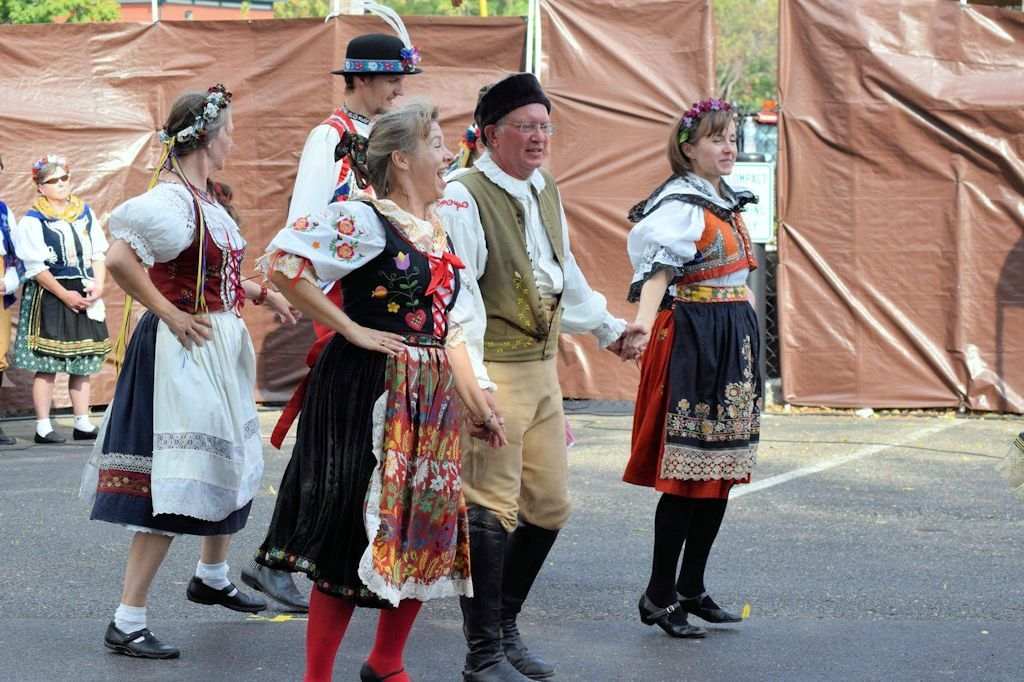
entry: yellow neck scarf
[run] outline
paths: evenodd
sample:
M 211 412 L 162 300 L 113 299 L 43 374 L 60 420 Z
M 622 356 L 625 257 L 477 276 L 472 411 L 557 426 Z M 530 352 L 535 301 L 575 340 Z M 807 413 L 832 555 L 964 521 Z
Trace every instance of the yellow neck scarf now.
M 69 197 L 67 205 L 63 211 L 59 211 L 53 207 L 49 200 L 44 196 L 39 196 L 33 204 L 33 208 L 43 214 L 47 219 L 54 220 L 63 220 L 71 223 L 82 215 L 84 208 L 84 203 L 79 197 L 73 195 Z

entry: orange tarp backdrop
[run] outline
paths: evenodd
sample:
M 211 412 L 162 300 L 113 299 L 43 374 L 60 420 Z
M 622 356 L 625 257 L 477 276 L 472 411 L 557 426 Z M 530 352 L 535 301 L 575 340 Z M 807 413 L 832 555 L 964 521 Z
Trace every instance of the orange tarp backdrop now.
M 235 149 L 219 179 L 231 184 L 249 246 L 246 274 L 253 274 L 253 261 L 284 220 L 300 152 L 307 133 L 342 100 L 343 80 L 327 75 L 342 62 L 346 42 L 357 33 L 390 30 L 374 17 L 345 17 L 326 24 L 318 20 L 0 26 L 0 150 L 8 169 L 0 178 L 0 197 L 22 216 L 35 196 L 28 169 L 44 152 L 68 156 L 75 189 L 104 221 L 117 203 L 143 192 L 160 150 L 155 134 L 176 94 L 222 82 L 234 92 Z M 624 298 L 631 272 L 625 255 L 626 211 L 668 173 L 664 149 L 667 124 L 690 101 L 712 92 L 712 30 L 707 0 L 618 2 L 600 1 L 544 3 L 544 82 L 553 97 L 558 135 L 554 138 L 552 163 L 565 198 L 577 257 L 593 286 L 607 295 L 616 314 L 633 318 Z M 406 23 L 423 57 L 424 74 L 406 79 L 406 95 L 426 95 L 440 105 L 449 146 L 453 147 L 470 119 L 479 86 L 523 67 L 527 27 L 523 18 L 408 17 Z M 265 310 L 249 306 L 243 311 L 258 353 L 258 399 L 284 401 L 304 373 L 304 357 L 313 337 L 308 321 L 295 328 L 280 328 Z M 608 352 L 598 352 L 592 339 L 564 336 L 562 377 L 567 397 L 632 398 L 637 372 Z M 30 374 L 12 369 L 15 386 L 0 390 L 0 408 L 30 409 Z M 121 319 L 121 294 L 112 283 L 107 289 L 108 327 L 115 336 Z M 94 404 L 104 404 L 112 396 L 113 374 L 109 364 L 94 382 Z M 66 391 L 58 387 L 57 404 L 66 405 Z
M 1004 9 L 961 6 L 954 1 L 915 0 L 842 3 L 824 0 L 783 0 L 780 5 L 780 86 L 782 105 L 779 181 L 780 213 L 780 329 L 783 390 L 786 400 L 799 404 L 917 407 L 964 405 L 970 409 L 1024 411 L 1024 168 L 1024 13 Z
M 553 103 L 553 120 L 556 126 L 551 164 L 563 196 L 570 228 L 572 250 L 591 286 L 606 295 L 613 312 L 632 321 L 636 308 L 624 301 L 632 272 L 625 250 L 629 208 L 652 192 L 670 173 L 666 153 L 670 124 L 696 99 L 712 96 L 714 85 L 712 12 L 708 0 L 542 0 L 542 56 L 540 78 Z M 622 363 L 606 351 L 599 351 L 593 336 L 562 336 L 560 358 L 563 393 L 571 397 L 634 399 L 639 374 L 632 363 Z

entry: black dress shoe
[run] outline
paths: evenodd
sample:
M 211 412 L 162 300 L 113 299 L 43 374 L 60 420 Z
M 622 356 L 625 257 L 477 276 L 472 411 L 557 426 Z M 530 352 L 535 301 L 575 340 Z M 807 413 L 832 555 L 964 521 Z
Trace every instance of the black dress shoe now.
M 113 621 L 108 626 L 104 639 L 104 643 L 107 648 L 119 654 L 135 657 L 154 659 L 171 659 L 180 657 L 180 651 L 176 648 L 161 642 L 146 628 L 127 634 L 118 629 Z
M 242 582 L 251 588 L 265 594 L 284 606 L 286 611 L 300 613 L 306 613 L 309 609 L 309 601 L 299 590 L 295 584 L 291 573 L 273 569 L 252 562 L 249 566 L 243 568 L 241 572 Z
M 696 597 L 690 598 L 685 598 L 679 595 L 679 603 L 685 611 L 698 617 L 710 623 L 734 623 L 743 621 L 741 617 L 728 611 L 721 609 L 706 592 Z
M 2 429 L 0 429 L 0 446 L 13 445 L 17 443 L 17 441 L 15 438 L 4 433 Z
M 681 608 L 678 601 L 665 608 L 659 608 L 643 594 L 639 602 L 639 609 L 641 620 L 645 625 L 657 625 L 669 635 L 676 638 L 704 638 L 707 632 L 702 628 L 691 625 L 687 622 L 686 612 Z
M 267 605 L 265 601 L 257 597 L 252 597 L 240 591 L 232 583 L 222 589 L 213 588 L 205 584 L 200 578 L 193 576 L 188 586 L 186 594 L 189 601 L 207 605 L 220 605 L 236 611 L 251 613 L 256 613 L 265 609 Z
M 57 434 L 55 430 L 52 430 L 44 436 L 40 436 L 37 431 L 34 436 L 34 442 L 37 444 L 62 444 L 66 442 L 65 438 Z
M 87 431 L 81 430 L 76 427 L 73 431 L 73 440 L 78 441 L 89 441 L 96 440 L 99 429 L 94 427 L 92 431 Z
M 360 682 L 384 682 L 389 679 L 404 672 L 404 668 L 387 674 L 382 676 L 378 675 L 369 664 L 368 662 L 363 662 L 360 672 Z

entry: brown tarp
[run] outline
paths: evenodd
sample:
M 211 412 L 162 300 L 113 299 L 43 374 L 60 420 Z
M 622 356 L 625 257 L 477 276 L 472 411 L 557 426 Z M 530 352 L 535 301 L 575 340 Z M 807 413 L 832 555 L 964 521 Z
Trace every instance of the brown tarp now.
M 695 100 L 713 95 L 714 82 L 712 14 L 708 0 L 542 0 L 541 80 L 554 105 L 553 119 L 558 131 L 553 139 L 551 164 L 564 199 L 573 251 L 591 286 L 606 295 L 613 312 L 631 321 L 636 309 L 624 301 L 632 271 L 624 247 L 629 225 L 625 216 L 632 205 L 646 196 L 670 174 L 665 152 L 670 123 Z M 623 363 L 607 351 L 599 351 L 592 335 L 563 336 L 560 348 L 562 392 L 568 397 L 634 399 L 638 374 L 633 363 Z
M 343 80 L 327 74 L 342 63 L 346 41 L 359 33 L 391 30 L 374 17 L 347 17 L 327 24 L 320 20 L 286 20 L 250 22 L 162 22 L 158 24 L 85 24 L 0 26 L 0 152 L 8 169 L 0 177 L 0 197 L 20 216 L 30 207 L 35 191 L 28 172 L 32 162 L 46 152 L 64 153 L 69 160 L 75 189 L 104 220 L 119 202 L 144 191 L 160 150 L 154 134 L 178 93 L 224 81 L 234 93 L 235 147 L 226 168 L 216 176 L 232 186 L 250 248 L 245 273 L 251 274 L 255 257 L 284 222 L 299 155 L 307 132 L 328 115 L 342 98 Z M 470 121 L 479 85 L 522 68 L 526 22 L 520 18 L 472 19 L 416 16 L 406 23 L 424 59 L 425 74 L 407 78 L 406 95 L 427 95 L 442 107 L 443 123 L 451 147 Z M 258 397 L 262 400 L 285 400 L 303 373 L 305 353 L 313 338 L 308 321 L 295 328 L 280 328 L 265 310 L 248 306 L 243 313 L 258 351 Z M 31 405 L 29 373 L 13 370 L 8 375 L 17 385 L 0 390 L 2 409 L 28 409 Z M 104 404 L 112 396 L 113 372 L 109 364 L 93 383 L 93 403 Z M 121 294 L 112 283 L 107 289 L 108 327 L 115 336 L 121 319 Z M 67 405 L 67 392 L 58 386 L 57 405 Z
M 846 407 L 861 406 L 927 407 L 964 405 L 970 409 L 1024 411 L 1024 243 L 1024 13 L 1005 9 L 964 7 L 953 1 L 916 0 L 843 3 L 825 0 L 783 0 L 780 5 L 780 87 L 782 106 L 779 178 L 780 216 L 780 329 L 783 392 L 788 402 Z
M 326 74 L 341 62 L 347 40 L 358 33 L 387 29 L 373 17 L 349 17 L 326 24 L 317 20 L 241 22 L 162 22 L 156 25 L 118 24 L 0 26 L 0 151 L 9 169 L 0 178 L 0 197 L 22 215 L 35 193 L 26 170 L 44 152 L 59 152 L 69 157 L 76 190 L 104 219 L 119 202 L 143 191 L 159 150 L 154 134 L 177 93 L 224 81 L 235 93 L 236 149 L 218 178 L 232 185 L 250 247 L 247 274 L 252 272 L 252 261 L 283 221 L 302 143 L 309 129 L 323 119 L 341 99 L 342 81 Z M 602 1 L 543 3 L 544 81 L 555 101 L 556 136 L 552 164 L 566 199 L 576 254 L 592 285 L 607 295 L 615 313 L 632 318 L 632 309 L 623 301 L 631 272 L 625 255 L 626 211 L 668 173 L 663 150 L 667 124 L 689 102 L 712 92 L 712 18 L 707 0 L 619 2 Z M 442 107 L 443 124 L 451 146 L 470 120 L 478 86 L 523 67 L 526 26 L 521 18 L 407 18 L 407 25 L 423 56 L 426 73 L 406 80 L 408 95 L 428 95 Z M 307 321 L 296 328 L 279 328 L 265 310 L 248 306 L 244 314 L 258 352 L 258 399 L 284 400 L 305 371 L 303 360 L 313 335 Z M 567 397 L 633 398 L 637 371 L 608 353 L 598 351 L 592 339 L 566 336 L 563 347 L 563 378 Z M 12 370 L 17 387 L 0 390 L 0 408 L 29 409 L 29 374 Z M 109 365 L 94 383 L 94 404 L 110 399 L 113 375 Z M 120 294 L 112 284 L 108 289 L 109 328 L 115 336 L 121 316 Z M 57 404 L 66 405 L 66 390 L 57 389 Z

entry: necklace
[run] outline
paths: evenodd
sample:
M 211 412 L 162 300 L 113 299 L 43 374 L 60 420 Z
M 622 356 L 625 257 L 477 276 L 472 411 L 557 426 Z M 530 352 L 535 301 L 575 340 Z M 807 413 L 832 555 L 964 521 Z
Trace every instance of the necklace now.
M 353 111 L 346 106 L 348 105 L 343 105 L 343 109 L 348 116 L 355 121 L 357 121 L 366 125 L 370 125 L 371 121 L 369 117 L 363 115 Z
M 211 196 L 208 192 L 201 190 L 192 183 L 185 174 L 183 170 L 180 171 L 176 169 L 171 171 L 192 191 L 204 201 L 212 205 L 219 205 L 215 198 Z

